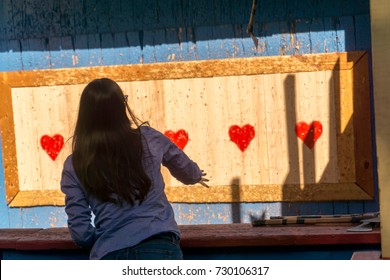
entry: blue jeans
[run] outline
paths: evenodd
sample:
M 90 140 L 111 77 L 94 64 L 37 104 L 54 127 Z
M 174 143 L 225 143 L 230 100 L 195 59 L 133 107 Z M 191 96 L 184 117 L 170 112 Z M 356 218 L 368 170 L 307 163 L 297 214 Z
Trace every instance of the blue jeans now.
M 164 232 L 153 236 L 145 240 L 134 246 L 122 249 L 109 253 L 102 258 L 102 260 L 182 260 L 183 258 L 182 252 L 179 243 L 179 239 L 174 233 Z

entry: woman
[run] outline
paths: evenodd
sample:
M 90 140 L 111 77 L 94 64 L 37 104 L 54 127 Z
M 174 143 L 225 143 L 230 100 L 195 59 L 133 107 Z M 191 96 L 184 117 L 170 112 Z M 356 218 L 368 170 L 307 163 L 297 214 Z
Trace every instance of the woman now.
M 207 175 L 163 134 L 144 124 L 140 124 L 130 109 L 120 87 L 112 80 L 105 78 L 94 80 L 86 86 L 81 95 L 78 116 L 72 144 L 72 154 L 65 160 L 61 181 L 61 190 L 66 196 L 65 200 L 69 231 L 75 243 L 82 247 L 91 248 L 90 259 L 182 259 L 182 253 L 179 245 L 180 233 L 175 219 L 173 210 L 165 195 L 163 178 L 160 170 L 161 164 L 167 167 L 173 176 L 185 184 L 200 183 L 205 186 L 208 180 L 203 177 Z M 92 225 L 92 212 L 95 217 Z M 131 119 L 127 116 L 126 107 Z

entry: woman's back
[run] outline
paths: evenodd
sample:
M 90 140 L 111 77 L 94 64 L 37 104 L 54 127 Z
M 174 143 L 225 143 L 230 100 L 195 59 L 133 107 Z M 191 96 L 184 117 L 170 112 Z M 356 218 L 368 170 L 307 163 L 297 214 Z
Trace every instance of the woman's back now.
M 149 237 L 161 232 L 172 232 L 181 237 L 175 220 L 173 210 L 164 193 L 164 182 L 160 169 L 162 164 L 166 166 L 177 179 L 187 184 L 193 184 L 199 181 L 202 175 L 198 166 L 192 161 L 166 137 L 159 132 L 147 126 L 140 126 L 142 136 L 143 134 L 144 152 L 143 163 L 147 174 L 151 180 L 152 184 L 151 188 L 145 199 L 141 204 L 137 203 L 133 206 L 127 203 L 122 206 L 117 205 L 112 202 L 102 202 L 90 195 L 85 196 L 73 168 L 71 156 L 65 161 L 63 176 L 61 181 L 62 191 L 67 195 L 67 215 L 74 218 L 69 220 L 69 228 L 75 242 L 83 246 L 93 246 L 90 257 L 94 259 L 99 259 L 108 253 L 122 248 L 132 246 Z M 95 216 L 95 228 L 87 224 L 91 217 L 87 208 L 89 204 Z M 80 212 L 80 204 L 83 204 L 84 211 Z

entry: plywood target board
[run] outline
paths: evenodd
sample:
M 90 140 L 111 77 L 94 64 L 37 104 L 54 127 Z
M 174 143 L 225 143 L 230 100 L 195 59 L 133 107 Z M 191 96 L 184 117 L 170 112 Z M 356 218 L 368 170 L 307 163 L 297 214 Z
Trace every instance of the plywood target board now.
M 199 185 L 185 186 L 170 176 L 166 169 L 162 168 L 167 188 L 167 194 L 171 202 L 225 202 L 300 201 L 354 199 L 371 199 L 373 195 L 371 139 L 369 117 L 369 87 L 367 53 L 342 53 L 337 54 L 310 55 L 298 57 L 277 57 L 154 64 L 4 73 L 1 80 L 2 98 L 0 115 L 6 183 L 7 199 L 11 206 L 63 205 L 63 194 L 58 190 L 63 162 L 71 152 L 71 139 L 77 116 L 80 94 L 87 83 L 96 77 L 108 77 L 117 81 L 128 98 L 129 104 L 139 118 L 164 133 L 183 150 L 207 172 L 211 187 L 207 189 Z M 365 125 L 364 132 L 359 128 L 361 124 Z

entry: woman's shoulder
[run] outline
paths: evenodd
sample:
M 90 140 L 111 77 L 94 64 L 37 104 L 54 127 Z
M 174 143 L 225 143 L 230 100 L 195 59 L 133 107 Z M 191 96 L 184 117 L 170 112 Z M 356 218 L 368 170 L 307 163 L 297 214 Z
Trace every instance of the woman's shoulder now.
M 145 136 L 163 136 L 163 134 L 161 132 L 154 128 L 148 125 L 141 125 L 140 128 L 140 132 Z
M 149 126 L 140 126 L 140 131 L 145 140 L 150 144 L 156 148 L 158 147 L 161 148 L 166 146 L 170 144 L 170 140 L 161 132 L 154 128 Z
M 72 154 L 71 154 L 67 156 L 64 162 L 63 166 L 64 170 L 73 170 Z

